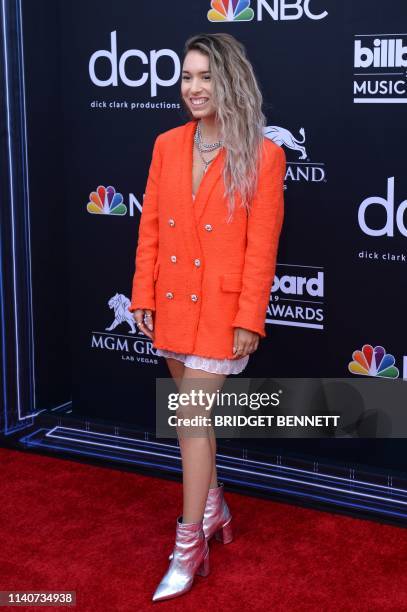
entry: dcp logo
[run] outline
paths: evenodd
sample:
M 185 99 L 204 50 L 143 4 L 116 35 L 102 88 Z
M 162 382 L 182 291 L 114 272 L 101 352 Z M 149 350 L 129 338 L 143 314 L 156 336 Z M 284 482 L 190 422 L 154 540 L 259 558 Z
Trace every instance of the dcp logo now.
M 119 77 L 123 84 L 132 87 L 142 87 L 150 78 L 150 92 L 152 97 L 157 96 L 157 86 L 168 87 L 173 85 L 177 82 L 180 75 L 180 61 L 177 54 L 172 49 L 151 50 L 149 56 L 141 50 L 137 49 L 131 49 L 124 52 L 118 58 L 116 30 L 110 33 L 111 39 L 110 50 L 99 50 L 93 53 L 89 62 L 89 73 L 92 83 L 99 87 L 106 87 L 110 86 L 117 87 L 119 84 Z M 129 58 L 135 58 L 145 66 L 148 66 L 148 71 L 142 72 L 140 78 L 136 79 L 131 79 L 127 76 L 126 69 L 126 63 Z M 160 78 L 157 72 L 157 63 L 159 58 L 164 56 L 169 57 L 173 63 L 173 74 L 169 79 L 165 80 Z M 105 79 L 99 78 L 96 73 L 96 63 L 100 64 L 102 59 L 105 65 L 107 61 L 110 71 L 110 75 Z
M 370 236 L 385 236 L 394 237 L 395 226 L 403 236 L 407 237 L 407 228 L 404 221 L 404 215 L 407 208 L 407 200 L 405 200 L 395 209 L 394 194 L 394 177 L 387 178 L 387 197 L 373 196 L 367 198 L 360 204 L 358 212 L 358 219 L 359 225 L 363 232 Z M 382 207 L 385 212 L 385 223 L 381 227 L 373 229 L 367 224 L 366 217 L 366 212 L 368 208 L 374 206 L 377 210 L 377 207 Z

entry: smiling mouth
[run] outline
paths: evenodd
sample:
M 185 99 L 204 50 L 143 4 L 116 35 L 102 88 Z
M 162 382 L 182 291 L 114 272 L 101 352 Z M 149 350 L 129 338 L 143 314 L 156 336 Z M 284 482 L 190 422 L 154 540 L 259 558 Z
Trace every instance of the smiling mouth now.
M 192 99 L 190 98 L 191 105 L 195 107 L 203 106 L 204 105 L 208 102 L 209 98 L 200 98 Z

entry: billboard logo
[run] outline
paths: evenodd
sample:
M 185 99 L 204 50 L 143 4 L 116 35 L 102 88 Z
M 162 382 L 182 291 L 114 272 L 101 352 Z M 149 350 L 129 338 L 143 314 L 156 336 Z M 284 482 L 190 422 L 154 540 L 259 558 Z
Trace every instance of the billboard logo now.
M 122 194 L 117 192 L 113 186 L 103 187 L 105 186 L 98 186 L 97 190 L 90 193 L 89 198 L 90 200 L 87 204 L 87 211 L 92 214 L 117 215 L 125 215 L 127 212 L 127 208 L 123 202 L 123 198 Z
M 324 272 L 321 267 L 287 264 L 278 264 L 271 291 L 269 306 L 267 312 L 266 323 L 317 329 L 324 329 Z
M 400 34 L 387 34 L 383 35 L 356 35 L 354 42 L 354 84 L 353 89 L 354 103 L 407 103 L 407 82 L 406 78 L 407 58 L 407 39 Z
M 407 68 L 407 46 L 403 46 L 403 39 L 385 39 L 375 38 L 371 46 L 362 46 L 362 40 L 355 40 L 355 68 L 389 68 L 393 67 L 402 68 Z
M 257 21 L 263 21 L 263 11 L 275 21 L 299 20 L 305 15 L 308 19 L 317 20 L 325 18 L 328 14 L 326 10 L 318 14 L 312 12 L 310 6 L 312 0 L 270 0 L 257 0 Z M 250 6 L 250 0 L 211 0 L 211 8 L 207 14 L 208 20 L 215 23 L 224 22 L 253 21 L 254 16 L 254 11 Z
M 348 368 L 351 373 L 357 375 L 388 378 L 395 378 L 399 377 L 399 371 L 397 367 L 395 367 L 395 359 L 393 355 L 387 353 L 383 346 L 372 347 L 374 346 L 367 344 L 362 347 L 362 350 L 357 350 L 353 352 L 352 357 L 353 361 L 348 364 Z

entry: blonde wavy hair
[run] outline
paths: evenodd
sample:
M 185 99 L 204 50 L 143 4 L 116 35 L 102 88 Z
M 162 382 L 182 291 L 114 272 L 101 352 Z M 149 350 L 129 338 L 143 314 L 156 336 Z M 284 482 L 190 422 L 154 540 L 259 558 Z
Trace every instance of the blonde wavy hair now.
M 259 163 L 264 137 L 263 129 L 268 122 L 262 111 L 263 98 L 252 65 L 248 59 L 244 45 L 228 33 L 200 33 L 189 38 L 185 43 L 183 52 L 184 58 L 189 51 L 196 50 L 208 56 L 211 75 L 216 118 L 220 132 L 219 137 L 222 141 L 226 152 L 223 177 L 226 190 L 224 196 L 228 197 L 229 222 L 232 218 L 235 207 L 235 194 L 240 193 L 242 204 L 249 214 L 251 201 L 256 192 L 258 184 Z M 194 119 L 193 115 L 181 97 L 182 104 L 190 119 Z

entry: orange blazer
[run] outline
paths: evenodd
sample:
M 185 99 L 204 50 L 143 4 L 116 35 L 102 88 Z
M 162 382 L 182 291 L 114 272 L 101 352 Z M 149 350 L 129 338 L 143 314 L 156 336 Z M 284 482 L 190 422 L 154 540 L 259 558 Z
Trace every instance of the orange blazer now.
M 152 347 L 220 359 L 236 359 L 232 351 L 234 327 L 246 328 L 266 338 L 265 321 L 275 271 L 277 248 L 284 215 L 284 182 L 286 158 L 283 149 L 267 138 L 264 142 L 257 193 L 253 200 L 251 212 L 248 216 L 238 195 L 232 221 L 227 223 L 228 212 L 222 175 L 225 150 L 221 149 L 203 177 L 194 201 L 192 197 L 192 171 L 193 137 L 197 121 L 193 120 L 162 133 L 155 140 L 140 222 L 132 289 L 131 303 L 128 308 L 131 312 L 138 308 L 153 310 L 155 337 Z

